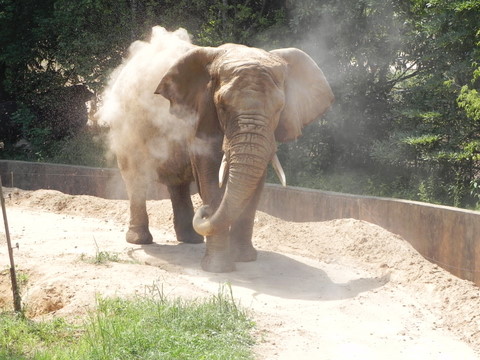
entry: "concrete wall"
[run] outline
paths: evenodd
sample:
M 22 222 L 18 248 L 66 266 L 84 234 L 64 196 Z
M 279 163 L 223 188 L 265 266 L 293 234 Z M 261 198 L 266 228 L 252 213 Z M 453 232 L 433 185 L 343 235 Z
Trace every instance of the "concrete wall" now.
M 44 189 L 51 189 L 56 190 L 73 195 L 90 195 L 110 199 L 127 199 L 127 193 L 120 173 L 118 169 L 106 169 L 78 166 L 74 166 L 55 164 L 0 160 L 0 175 L 4 186 L 31 190 Z M 150 199 L 163 199 L 169 197 L 168 192 L 164 186 L 151 186 L 148 195 Z
M 412 244 L 423 256 L 461 278 L 473 281 L 480 286 L 480 212 L 470 211 L 450 207 L 433 205 L 424 203 L 386 198 L 367 197 L 290 187 L 284 188 L 280 186 L 267 184 L 263 192 L 259 209 L 272 215 L 286 220 L 299 222 L 328 220 L 340 218 L 352 218 L 371 222 L 401 236 Z M 7 161 L 0 160 L 0 175 L 4 186 L 33 190 L 38 189 L 55 189 L 69 194 L 78 195 L 82 194 L 114 199 L 126 199 L 126 193 L 119 171 L 115 169 L 103 169 L 50 164 Z M 165 186 L 152 186 L 149 193 L 149 199 L 160 199 L 169 198 Z

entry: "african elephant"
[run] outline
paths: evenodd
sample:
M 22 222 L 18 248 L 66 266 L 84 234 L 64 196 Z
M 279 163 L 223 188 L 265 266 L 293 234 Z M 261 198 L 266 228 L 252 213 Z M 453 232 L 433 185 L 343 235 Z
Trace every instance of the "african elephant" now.
M 150 244 L 153 240 L 149 227 L 149 221 L 146 204 L 148 187 L 153 184 L 161 183 L 167 186 L 173 209 L 173 219 L 176 236 L 178 241 L 190 243 L 203 243 L 203 237 L 195 232 L 192 226 L 194 212 L 190 194 L 190 184 L 194 181 L 186 140 L 190 135 L 189 126 L 181 127 L 173 125 L 179 121 L 170 114 L 168 101 L 154 94 L 155 88 L 174 60 L 193 48 L 188 33 L 183 29 L 168 33 L 163 27 L 153 27 L 150 42 L 136 41 L 131 45 L 129 57 L 115 70 L 103 95 L 103 102 L 97 114 L 99 123 L 109 124 L 109 145 L 116 158 L 129 197 L 130 215 L 129 226 L 126 235 L 127 242 L 137 244 Z
M 293 140 L 300 136 L 302 128 L 327 111 L 335 99 L 323 73 L 313 60 L 304 52 L 295 48 L 273 50 L 269 52 L 256 48 L 233 44 L 226 44 L 217 48 L 199 47 L 192 49 L 177 60 L 161 80 L 155 92 L 170 100 L 170 112 L 182 119 L 194 120 L 195 134 L 188 146 L 194 174 L 204 206 L 197 210 L 192 224 L 198 233 L 207 237 L 207 247 L 202 263 L 202 269 L 212 272 L 227 272 L 235 270 L 234 261 L 256 261 L 257 253 L 252 244 L 252 233 L 255 214 L 265 179 L 268 164 L 276 157 L 277 141 L 283 142 Z

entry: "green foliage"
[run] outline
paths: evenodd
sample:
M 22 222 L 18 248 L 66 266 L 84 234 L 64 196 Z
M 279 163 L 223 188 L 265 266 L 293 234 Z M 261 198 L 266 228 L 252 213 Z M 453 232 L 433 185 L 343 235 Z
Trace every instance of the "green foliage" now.
M 460 94 L 457 100 L 459 107 L 465 110 L 466 116 L 470 119 L 475 122 L 480 123 L 480 94 L 474 89 L 469 89 L 467 85 L 464 85 L 461 90 Z
M 29 320 L 18 314 L 0 313 L 0 332 L 2 335 L 0 338 L 0 359 L 47 359 L 47 357 L 42 357 L 41 353 L 47 348 L 51 346 L 56 346 L 60 347 L 67 346 L 75 340 L 76 336 L 76 327 L 66 323 L 62 318 L 57 318 L 51 321 L 39 322 Z
M 30 109 L 23 104 L 20 104 L 19 108 L 12 116 L 12 122 L 20 128 L 22 136 L 26 141 L 24 146 L 29 154 L 34 154 L 37 159 L 42 159 L 46 155 L 41 152 L 45 149 L 45 145 L 49 143 L 51 133 L 51 129 L 47 127 L 45 128 L 36 126 L 36 117 Z
M 200 31 L 197 36 L 198 43 L 202 45 L 217 46 L 227 42 L 238 43 L 249 45 L 269 44 L 266 46 L 272 46 L 272 44 L 279 41 L 279 33 L 274 30 L 284 29 L 285 23 L 284 10 L 274 1 L 263 1 L 255 0 L 242 3 L 237 1 L 225 1 L 212 1 L 208 7 L 208 19 L 203 24 Z
M 188 301 L 180 299 L 167 299 L 161 290 L 154 286 L 151 295 L 130 300 L 116 298 L 108 299 L 98 298 L 98 306 L 83 325 L 73 326 L 61 319 L 35 322 L 14 315 L 0 314 L 0 355 L 1 359 L 69 360 L 154 359 L 253 359 L 250 347 L 254 342 L 249 332 L 253 325 L 244 311 L 237 306 L 231 294 L 222 288 L 217 295 L 205 300 Z
M 399 53 L 401 49 L 399 30 L 405 20 L 397 1 L 359 1 L 352 5 L 352 1 L 325 1 L 315 2 L 305 0 L 297 3 L 290 13 L 291 19 L 289 23 L 296 37 L 294 44 L 302 48 L 312 55 L 325 73 L 336 97 L 336 102 L 332 111 L 324 118 L 331 123 L 333 144 L 335 148 L 330 161 L 336 165 L 346 168 L 371 166 L 370 150 L 373 141 L 380 140 L 387 136 L 392 126 L 391 116 L 391 90 L 396 84 L 412 74 L 408 72 Z M 391 69 L 398 69 L 394 74 Z M 303 138 L 298 142 L 303 145 Z
M 476 1 L 417 1 L 411 2 L 406 19 L 404 50 L 402 54 L 415 72 L 415 76 L 397 83 L 392 92 L 394 101 L 390 105 L 394 119 L 388 138 L 375 142 L 372 149 L 375 160 L 384 165 L 394 158 L 397 165 L 403 168 L 404 173 L 408 176 L 413 187 L 418 189 L 418 198 L 423 201 L 436 202 L 458 206 L 472 206 L 474 200 L 469 191 L 471 181 L 478 177 L 479 166 L 477 141 L 479 136 L 479 125 L 475 120 L 476 98 L 476 90 L 470 90 L 464 85 L 469 84 L 477 86 L 472 65 L 478 55 L 478 25 L 477 18 L 480 2 Z M 388 155 L 390 148 L 393 156 Z
M 97 128 L 88 128 L 71 137 L 66 138 L 58 142 L 56 142 L 52 156 L 46 159 L 48 162 L 86 166 L 99 167 L 111 167 L 115 165 L 112 160 L 108 155 L 108 146 L 106 136 L 107 129 Z
M 131 21 L 130 12 L 127 1 L 101 0 L 84 0 L 78 1 L 56 0 L 50 17 L 47 21 L 46 28 L 54 29 L 56 36 L 54 55 L 55 62 L 60 65 L 62 74 L 66 79 L 76 83 L 81 79 L 92 89 L 99 91 L 109 76 L 109 70 L 118 65 L 129 43 L 133 38 L 134 25 Z
M 429 151 L 437 147 L 442 139 L 441 135 L 428 134 L 424 134 L 416 137 L 410 136 L 403 139 L 404 143 L 414 148 L 417 152 L 421 152 L 422 150 Z
M 38 162 L 36 161 L 66 164 L 97 167 L 110 167 L 114 166 L 113 158 L 108 155 L 108 146 L 106 136 L 107 129 L 89 127 L 72 136 L 66 137 L 58 141 L 54 141 L 51 136 L 51 130 L 47 128 L 36 127 L 34 120 L 34 116 L 28 108 L 22 108 L 13 115 L 14 122 L 22 126 L 22 138 L 25 140 L 16 145 L 15 151 L 8 149 L 4 151 L 0 152 L 0 158 L 21 160 Z
M 474 180 L 471 181 L 470 186 L 471 189 L 470 194 L 475 200 L 476 201 L 474 207 L 476 210 L 480 210 L 480 181 Z
M 332 167 L 332 158 L 335 150 L 333 145 L 332 132 L 330 124 L 323 122 L 315 122 L 309 126 L 308 130 L 301 139 L 290 143 L 280 144 L 278 148 L 278 156 L 281 163 L 284 168 L 287 179 L 288 185 L 297 185 L 308 186 L 304 181 L 310 177 L 315 178 L 317 174 L 324 172 Z M 270 175 L 268 181 L 276 181 L 276 176 Z

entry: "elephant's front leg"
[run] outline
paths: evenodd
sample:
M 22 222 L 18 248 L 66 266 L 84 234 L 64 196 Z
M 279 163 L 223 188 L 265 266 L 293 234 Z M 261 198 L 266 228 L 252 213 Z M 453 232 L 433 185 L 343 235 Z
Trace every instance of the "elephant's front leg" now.
M 253 245 L 252 240 L 254 222 L 256 210 L 256 206 L 250 210 L 248 208 L 232 226 L 230 233 L 230 243 L 232 258 L 237 262 L 246 262 L 255 261 L 257 258 L 257 252 Z
M 254 247 L 252 241 L 253 229 L 256 211 L 263 188 L 266 174 L 261 180 L 253 196 L 243 212 L 236 222 L 231 226 L 230 235 L 230 243 L 233 260 L 239 262 L 246 262 L 255 261 L 257 258 L 257 251 Z
M 231 250 L 230 244 L 229 231 L 227 230 L 206 237 L 206 251 L 201 263 L 201 266 L 204 271 L 218 273 L 235 271 L 235 265 Z M 218 188 L 218 181 L 216 182 L 217 178 L 214 179 L 208 189 L 207 191 L 204 186 L 202 193 L 203 193 L 202 197 L 203 203 L 209 205 L 210 209 L 215 209 L 218 205 L 222 193 Z M 200 215 L 197 212 L 196 216 Z M 211 214 L 205 214 L 208 216 Z
M 177 239 L 179 242 L 192 243 L 203 243 L 203 236 L 197 234 L 193 228 L 192 223 L 194 212 L 190 194 L 190 184 L 188 183 L 172 186 L 168 186 L 168 189 L 172 204 L 174 220 L 174 227 Z
M 229 237 L 229 232 L 227 231 L 211 236 L 207 236 L 206 247 L 206 252 L 202 260 L 201 265 L 202 269 L 205 271 L 217 273 L 230 272 L 235 270 L 235 265 L 230 246 Z
M 192 153 L 192 166 L 203 203 L 211 209 L 216 209 L 221 201 L 224 189 L 219 189 L 218 174 L 222 157 L 221 149 L 223 138 L 221 136 L 206 143 L 195 144 L 197 149 L 202 144 L 205 151 L 199 154 Z M 227 231 L 219 232 L 211 236 L 206 236 L 206 251 L 201 263 L 202 270 L 215 273 L 230 272 L 235 270 L 235 266 L 230 247 L 229 232 L 227 228 Z M 205 149 L 208 145 L 209 150 Z M 199 215 L 198 211 L 195 216 Z M 207 216 L 211 214 L 204 214 Z

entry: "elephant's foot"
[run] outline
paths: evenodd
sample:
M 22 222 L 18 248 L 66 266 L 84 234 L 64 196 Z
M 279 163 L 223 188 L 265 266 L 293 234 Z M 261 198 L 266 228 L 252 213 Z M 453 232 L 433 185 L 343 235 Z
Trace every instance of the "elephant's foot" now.
M 232 256 L 235 262 L 251 262 L 257 260 L 257 251 L 252 245 L 246 246 L 234 246 L 232 243 Z
M 153 240 L 153 237 L 149 231 L 148 226 L 130 226 L 128 231 L 127 232 L 126 237 L 126 241 L 129 243 L 143 245 L 152 244 Z
M 192 244 L 197 244 L 202 243 L 204 242 L 204 238 L 192 229 L 191 231 L 179 232 L 176 233 L 177 239 L 180 242 Z
M 222 273 L 231 272 L 235 270 L 235 265 L 232 260 L 229 252 L 220 252 L 213 254 L 205 254 L 205 255 L 201 262 L 201 266 L 204 271 L 216 273 Z

